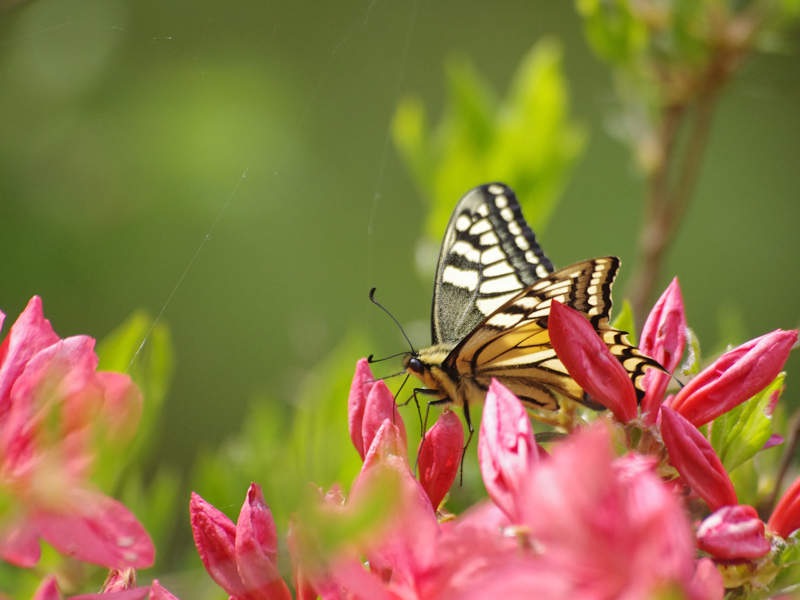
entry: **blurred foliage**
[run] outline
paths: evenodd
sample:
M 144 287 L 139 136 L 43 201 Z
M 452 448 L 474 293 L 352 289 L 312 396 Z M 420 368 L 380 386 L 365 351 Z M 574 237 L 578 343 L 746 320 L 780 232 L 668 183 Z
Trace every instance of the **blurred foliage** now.
M 515 74 L 507 98 L 498 102 L 493 91 L 467 59 L 451 60 L 447 68 L 448 104 L 443 116 L 433 132 L 429 130 L 423 101 L 417 97 L 408 97 L 400 103 L 393 121 L 393 138 L 417 183 L 431 203 L 428 212 L 426 234 L 438 242 L 450 217 L 454 201 L 474 186 L 493 181 L 503 181 L 515 190 L 531 227 L 538 231 L 545 227 L 565 186 L 566 178 L 583 148 L 585 141 L 584 129 L 570 120 L 568 95 L 562 69 L 562 45 L 551 37 L 538 42 L 522 60 Z

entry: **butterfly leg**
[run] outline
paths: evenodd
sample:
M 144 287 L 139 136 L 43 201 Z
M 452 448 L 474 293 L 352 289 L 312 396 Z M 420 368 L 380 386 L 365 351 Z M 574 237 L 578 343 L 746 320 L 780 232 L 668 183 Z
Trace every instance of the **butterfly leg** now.
M 462 453 L 460 468 L 460 481 L 459 486 L 463 485 L 463 469 L 466 452 L 471 442 L 474 432 L 474 428 L 471 420 L 468 403 L 465 398 L 463 405 L 463 411 L 469 434 Z
M 422 423 L 421 432 L 421 440 L 414 467 L 414 473 L 416 477 L 417 464 L 423 447 L 426 440 L 427 424 L 431 405 L 442 405 L 451 403 L 448 397 L 443 399 L 438 399 L 427 402 L 424 420 Z M 439 392 L 426 388 L 414 388 L 414 398 L 419 409 L 419 405 L 416 396 L 417 393 L 428 395 L 439 395 Z

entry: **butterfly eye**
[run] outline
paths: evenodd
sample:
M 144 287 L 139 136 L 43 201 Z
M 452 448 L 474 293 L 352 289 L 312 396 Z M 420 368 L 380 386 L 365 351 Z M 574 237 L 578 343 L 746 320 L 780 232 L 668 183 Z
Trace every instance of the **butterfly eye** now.
M 424 371 L 424 367 L 421 361 L 417 358 L 414 357 L 409 360 L 408 364 L 408 368 L 416 374 L 420 374 Z

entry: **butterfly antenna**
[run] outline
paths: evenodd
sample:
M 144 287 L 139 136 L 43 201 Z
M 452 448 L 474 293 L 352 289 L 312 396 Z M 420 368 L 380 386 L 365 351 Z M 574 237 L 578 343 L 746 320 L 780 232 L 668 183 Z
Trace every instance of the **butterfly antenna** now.
M 369 364 L 373 364 L 379 362 L 380 362 L 401 356 L 405 354 L 406 354 L 406 352 L 402 352 L 397 354 L 393 355 L 380 359 L 374 359 L 374 355 L 370 354 L 367 360 Z
M 411 348 L 412 352 L 415 352 L 413 345 L 408 337 L 405 333 L 402 327 L 396 318 L 384 307 L 377 301 L 374 299 L 374 294 L 377 288 L 373 287 L 369 294 L 370 301 L 372 302 L 381 309 L 396 323 L 404 337 L 408 343 Z

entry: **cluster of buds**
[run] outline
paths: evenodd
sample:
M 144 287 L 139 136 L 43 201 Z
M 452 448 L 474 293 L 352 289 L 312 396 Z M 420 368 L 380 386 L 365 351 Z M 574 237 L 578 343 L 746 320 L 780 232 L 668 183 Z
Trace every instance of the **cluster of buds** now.
M 696 528 L 696 546 L 723 566 L 726 588 L 745 584 L 758 588 L 768 585 L 780 569 L 775 568 L 791 534 L 800 527 L 800 478 L 788 489 L 765 524 L 752 506 L 739 504 L 734 486 L 723 463 L 711 443 L 717 431 L 731 424 L 720 421 L 747 401 L 761 400 L 756 405 L 757 414 L 767 423 L 780 394 L 783 366 L 798 338 L 798 331 L 776 330 L 726 352 L 675 393 L 664 398 L 671 374 L 675 373 L 684 351 L 687 328 L 681 292 L 676 278 L 663 294 L 646 321 L 641 342 L 641 351 L 660 362 L 669 373 L 650 369 L 644 378 L 645 396 L 638 407 L 633 385 L 619 362 L 611 353 L 582 314 L 554 302 L 548 323 L 554 349 L 570 374 L 583 388 L 612 412 L 615 424 L 649 433 L 647 440 L 662 439 L 669 466 L 679 475 L 680 488 L 703 499 L 712 513 Z M 778 436 L 769 436 L 769 428 L 762 428 L 759 446 L 751 449 L 751 454 L 782 441 Z M 747 424 L 737 421 L 740 436 Z M 703 425 L 708 433 L 700 432 Z
M 337 486 L 326 494 L 319 490 L 290 524 L 288 541 L 297 600 L 354 600 L 528 598 L 532 590 L 548 598 L 660 598 L 674 594 L 692 600 L 721 600 L 727 587 L 767 587 L 784 565 L 777 554 L 795 544 L 789 535 L 800 526 L 800 479 L 789 488 L 765 525 L 751 506 L 739 504 L 733 484 L 710 441 L 698 427 L 717 419 L 774 384 L 798 332 L 776 331 L 726 353 L 674 396 L 665 397 L 670 375 L 652 370 L 645 379 L 646 396 L 640 406 L 628 375 L 582 314 L 553 302 L 549 326 L 554 348 L 574 379 L 598 401 L 609 407 L 611 416 L 574 433 L 547 452 L 538 445 L 522 402 L 498 381 L 491 381 L 484 406 L 478 441 L 479 468 L 489 497 L 458 516 L 447 514 L 440 505 L 458 473 L 464 440 L 463 428 L 455 413 L 445 410 L 416 451 L 419 479 L 409 463 L 405 427 L 390 391 L 383 382 L 375 380 L 365 360 L 358 362 L 348 403 L 350 437 L 364 464 L 347 498 Z M 201 557 L 212 578 L 236 600 L 291 600 L 289 589 L 277 572 L 275 522 L 254 483 L 236 524 L 195 495 L 191 507 L 194 536 Z M 683 353 L 687 331 L 679 287 L 674 281 L 659 301 L 645 327 L 642 349 L 674 373 Z M 692 526 L 686 492 L 708 504 L 707 517 Z M 649 453 L 631 445 L 618 457 L 619 440 L 634 441 L 633 429 L 649 433 Z M 773 394 L 763 404 L 771 412 L 778 394 Z

